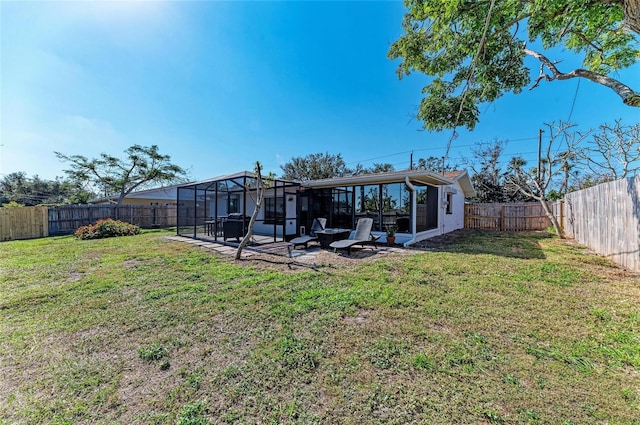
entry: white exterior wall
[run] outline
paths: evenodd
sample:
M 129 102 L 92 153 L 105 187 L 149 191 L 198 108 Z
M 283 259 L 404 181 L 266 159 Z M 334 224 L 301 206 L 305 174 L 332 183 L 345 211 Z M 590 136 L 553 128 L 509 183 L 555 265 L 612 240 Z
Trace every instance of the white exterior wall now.
M 285 194 L 284 200 L 286 217 L 285 228 L 286 235 L 295 235 L 297 222 L 296 216 L 297 208 L 297 197 L 292 194 Z M 257 221 L 254 228 L 255 232 L 264 234 L 273 235 L 274 224 L 265 224 L 260 220 L 264 220 L 264 206 L 258 214 Z M 248 197 L 247 202 L 247 207 L 248 215 L 252 214 L 255 204 L 256 203 L 250 202 Z M 279 237 L 283 237 L 282 232 L 282 225 L 276 225 L 276 235 Z M 270 191 L 265 194 L 266 197 L 273 197 L 273 191 Z M 281 192 L 279 189 L 278 193 L 280 196 Z
M 227 216 L 227 201 L 226 196 L 224 197 L 221 196 L 217 201 L 218 206 L 217 211 L 218 217 L 223 217 Z M 210 198 L 209 202 L 210 208 L 210 216 L 215 218 L 216 214 L 215 199 L 215 195 Z
M 437 236 L 442 235 L 460 229 L 464 227 L 464 207 L 465 197 L 461 187 L 456 183 L 455 185 L 438 187 L 439 200 L 438 217 L 438 228 L 416 233 L 415 239 L 414 243 Z M 446 211 L 447 207 L 446 198 L 446 193 L 451 191 L 451 188 L 454 188 L 456 193 L 452 195 L 453 200 L 452 213 L 447 215 Z M 395 239 L 399 243 L 404 243 L 409 241 L 411 237 L 402 236 Z
M 257 221 L 254 225 L 254 232 L 258 234 L 264 234 L 273 235 L 273 224 L 266 224 L 263 222 L 264 218 L 264 202 L 263 205 L 256 218 Z M 255 203 L 247 201 L 247 208 L 250 216 L 252 214 L 255 207 Z M 281 236 L 280 226 L 277 226 L 276 231 L 277 236 Z M 269 193 L 265 196 L 269 198 Z M 251 204 L 251 206 L 248 205 Z
M 296 233 L 296 195 L 285 195 L 285 208 L 287 220 L 286 223 L 286 234 L 291 235 Z M 258 212 L 257 221 L 254 227 L 255 233 L 273 235 L 273 224 L 266 224 L 262 222 L 264 219 L 264 207 Z M 218 217 L 226 217 L 228 214 L 227 208 L 228 202 L 226 194 L 218 196 Z M 246 200 L 247 202 L 245 215 L 249 217 L 252 215 L 255 207 L 255 202 L 249 194 Z M 210 216 L 215 217 L 215 195 L 212 195 L 210 201 Z M 276 229 L 276 233 L 278 237 L 282 237 L 282 228 L 279 224 Z M 273 190 L 266 192 L 265 197 L 273 197 Z M 243 209 L 242 200 L 242 195 L 240 195 L 240 202 L 239 206 L 241 214 Z M 291 201 L 287 200 L 291 197 Z
M 453 208 L 451 214 L 446 214 L 446 194 L 448 186 L 444 186 L 440 188 L 441 203 L 440 216 L 440 234 L 445 234 L 464 227 L 464 204 L 465 198 L 461 188 L 457 184 L 455 187 L 456 193 L 452 195 L 453 201 Z

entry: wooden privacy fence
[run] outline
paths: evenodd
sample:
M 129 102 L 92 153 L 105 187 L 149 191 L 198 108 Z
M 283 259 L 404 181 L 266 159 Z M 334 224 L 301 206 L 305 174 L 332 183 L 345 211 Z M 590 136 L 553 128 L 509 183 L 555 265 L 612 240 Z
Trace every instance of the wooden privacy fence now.
M 539 201 L 529 203 L 489 203 L 465 204 L 465 228 L 470 229 L 488 230 L 509 231 L 531 231 L 544 230 L 551 226 L 551 222 L 545 213 Z M 558 211 L 562 208 L 555 207 Z
M 0 241 L 36 238 L 46 237 L 50 235 L 61 235 L 73 233 L 78 227 L 94 223 L 99 220 L 110 218 L 125 221 L 139 226 L 143 228 L 156 228 L 175 227 L 177 222 L 175 206 L 150 206 L 126 205 L 118 207 L 113 205 L 68 205 L 64 206 L 50 207 L 43 206 L 11 208 L 0 208 Z
M 43 206 L 37 206 L 34 207 L 0 208 L 0 241 L 37 238 L 46 237 L 49 235 L 48 230 L 47 207 Z
M 123 205 L 119 207 L 114 205 L 68 205 L 66 206 L 50 207 L 48 213 L 49 235 L 59 235 L 72 233 L 79 227 L 94 223 L 99 220 L 109 218 L 128 222 L 144 228 L 160 228 L 176 226 L 176 206 L 157 206 Z
M 565 233 L 593 250 L 630 270 L 640 271 L 640 176 L 634 177 L 601 184 L 590 188 L 567 194 L 565 198 L 565 212 L 564 223 Z

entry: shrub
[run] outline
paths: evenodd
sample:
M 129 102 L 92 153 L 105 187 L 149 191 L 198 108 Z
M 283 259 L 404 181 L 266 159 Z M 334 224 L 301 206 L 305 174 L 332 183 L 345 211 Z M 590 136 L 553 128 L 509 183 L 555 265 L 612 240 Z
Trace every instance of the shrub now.
M 110 237 L 135 235 L 140 233 L 140 229 L 139 226 L 124 222 L 111 219 L 106 219 L 104 220 L 100 220 L 92 225 L 83 226 L 77 229 L 74 234 L 74 238 L 83 240 L 88 239 L 97 239 Z

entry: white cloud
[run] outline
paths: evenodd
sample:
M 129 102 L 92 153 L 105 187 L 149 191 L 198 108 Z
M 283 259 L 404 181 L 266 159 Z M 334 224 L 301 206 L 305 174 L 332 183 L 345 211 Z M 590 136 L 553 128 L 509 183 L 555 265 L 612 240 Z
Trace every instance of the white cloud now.
M 91 28 L 121 46 L 133 47 L 147 44 L 157 39 L 158 35 L 180 27 L 180 16 L 177 9 L 170 2 L 154 1 L 88 1 L 86 2 L 56 2 L 56 13 L 61 20 L 65 31 L 72 31 L 76 28 L 84 29 Z

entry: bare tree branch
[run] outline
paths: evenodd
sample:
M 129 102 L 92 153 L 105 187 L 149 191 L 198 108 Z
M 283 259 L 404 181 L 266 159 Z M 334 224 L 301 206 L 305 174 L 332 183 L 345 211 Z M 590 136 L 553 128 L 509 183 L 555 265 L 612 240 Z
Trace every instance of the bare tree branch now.
M 563 135 L 570 139 L 575 138 L 575 133 L 568 132 L 573 125 L 561 121 L 557 126 L 553 123 L 547 124 L 549 140 L 539 159 L 540 169 L 533 168 L 526 170 L 526 161 L 520 158 L 513 158 L 509 165 L 510 175 L 510 183 L 522 193 L 540 202 L 547 216 L 550 220 L 557 234 L 561 238 L 565 237 L 563 231 L 549 204 L 548 195 L 550 184 L 559 176 L 566 175 L 570 160 L 574 155 L 570 152 L 558 152 L 556 148 Z M 572 142 L 568 142 L 568 147 L 572 146 Z
M 628 177 L 640 170 L 640 123 L 632 126 L 623 124 L 618 119 L 613 126 L 606 124 L 600 125 L 600 133 L 595 133 L 587 148 L 577 152 L 590 171 L 599 176 L 604 176 L 615 180 Z
M 605 86 L 611 89 L 622 98 L 623 102 L 627 105 L 636 107 L 640 107 L 640 93 L 635 91 L 628 86 L 609 76 L 599 74 L 592 71 L 580 68 L 574 70 L 567 73 L 560 72 L 555 64 L 545 56 L 538 52 L 525 48 L 524 53 L 537 59 L 542 63 L 541 72 L 531 89 L 537 87 L 542 79 L 549 81 L 556 80 L 565 80 L 573 78 L 581 77 Z M 543 70 L 544 66 L 551 71 L 552 75 L 545 74 Z

